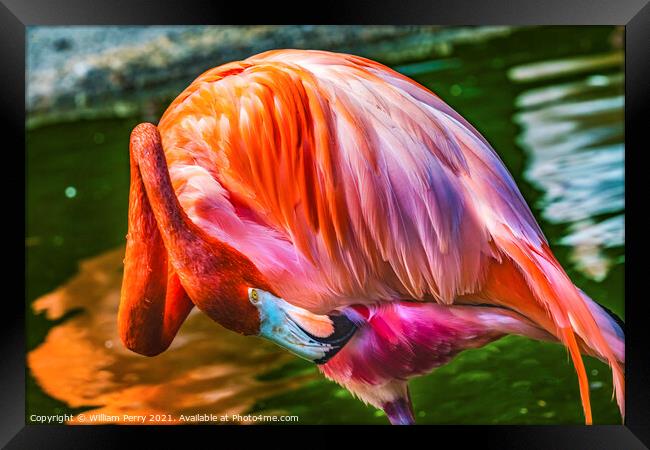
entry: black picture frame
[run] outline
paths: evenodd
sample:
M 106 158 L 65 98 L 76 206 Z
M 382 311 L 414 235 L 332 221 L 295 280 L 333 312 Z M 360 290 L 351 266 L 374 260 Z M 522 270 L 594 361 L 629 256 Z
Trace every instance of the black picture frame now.
M 650 5 L 647 0 L 501 0 L 484 1 L 462 0 L 432 1 L 351 1 L 341 4 L 284 5 L 273 3 L 252 7 L 242 4 L 236 9 L 218 2 L 187 0 L 175 4 L 158 1 L 2 0 L 0 4 L 1 91 L 4 154 L 17 157 L 14 161 L 4 160 L 5 177 L 14 187 L 19 176 L 18 164 L 24 164 L 25 132 L 25 53 L 26 25 L 98 25 L 237 24 L 246 23 L 309 24 L 342 23 L 369 24 L 522 25 L 625 25 L 625 47 L 626 245 L 626 415 L 624 424 L 616 426 L 436 426 L 435 442 L 478 443 L 482 446 L 502 448 L 640 449 L 650 446 L 650 368 L 647 346 L 650 327 L 644 325 L 643 303 L 647 302 L 631 269 L 643 265 L 640 245 L 643 231 L 636 232 L 637 225 L 645 222 L 643 208 L 637 215 L 633 197 L 643 198 L 640 173 L 644 164 L 639 161 L 648 143 L 644 127 L 650 102 Z M 165 447 L 191 442 L 185 433 L 206 434 L 213 439 L 222 439 L 223 432 L 236 433 L 240 444 L 260 433 L 280 433 L 284 427 L 157 427 L 154 434 L 150 427 L 102 426 L 84 427 L 25 425 L 25 306 L 17 295 L 4 294 L 0 344 L 0 390 L 3 407 L 0 423 L 0 444 L 12 448 L 111 448 L 129 442 L 138 435 L 147 434 L 147 442 L 152 448 L 159 439 Z M 432 439 L 434 435 L 422 427 L 374 427 L 371 434 L 423 432 L 422 439 Z M 14 209 L 7 205 L 8 224 L 20 227 L 19 204 Z M 340 440 L 337 431 L 317 435 L 333 444 Z M 14 188 L 7 188 L 6 195 L 17 202 L 21 201 Z M 21 276 L 13 277 L 7 273 L 4 286 L 8 287 Z M 12 262 L 13 269 L 18 271 L 18 263 Z M 21 240 L 8 240 L 19 246 Z M 369 436 L 368 429 L 361 436 Z

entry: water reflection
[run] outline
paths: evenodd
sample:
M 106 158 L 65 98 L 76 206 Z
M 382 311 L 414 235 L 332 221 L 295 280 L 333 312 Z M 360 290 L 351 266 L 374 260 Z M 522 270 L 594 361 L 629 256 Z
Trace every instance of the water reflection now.
M 514 119 L 523 128 L 518 143 L 529 155 L 525 177 L 545 193 L 541 205 L 544 218 L 554 224 L 568 224 L 569 233 L 558 242 L 572 247 L 572 257 L 578 269 L 597 281 L 605 278 L 612 263 L 602 251 L 606 248 L 621 247 L 624 243 L 624 149 L 622 52 L 615 52 L 610 54 L 537 63 L 512 68 L 509 73 L 511 81 L 528 83 L 551 79 L 562 79 L 579 73 L 580 79 L 531 89 L 520 94 L 515 103 L 519 110 Z
M 169 350 L 154 358 L 143 357 L 126 350 L 120 342 L 115 325 L 121 280 L 124 249 L 120 248 L 83 262 L 79 274 L 57 290 L 35 301 L 33 305 L 35 312 L 45 312 L 49 319 L 57 319 L 74 310 L 81 312 L 52 329 L 43 344 L 28 354 L 28 363 L 32 373 L 45 392 L 73 408 L 91 408 L 88 414 L 106 415 L 141 414 L 171 414 L 176 418 L 181 414 L 244 414 L 259 399 L 299 387 L 314 376 L 313 371 L 286 378 L 260 381 L 257 377 L 293 359 L 289 354 L 262 340 L 242 337 L 220 327 L 198 311 L 193 311 Z

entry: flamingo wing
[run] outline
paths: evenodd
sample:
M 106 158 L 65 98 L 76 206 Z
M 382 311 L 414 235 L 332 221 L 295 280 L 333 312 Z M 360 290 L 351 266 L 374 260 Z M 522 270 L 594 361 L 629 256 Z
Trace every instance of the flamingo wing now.
M 159 126 L 178 197 L 192 219 L 237 247 L 246 246 L 244 234 L 254 228 L 251 247 L 242 249 L 253 261 L 272 272 L 279 264 L 305 275 L 322 295 L 318 298 L 296 299 L 315 309 L 323 302 L 351 303 L 361 300 L 422 299 L 450 303 L 459 295 L 479 289 L 488 259 L 496 257 L 491 231 L 499 225 L 507 227 L 517 236 L 538 245 L 545 240 L 509 173 L 486 141 L 463 119 L 431 92 L 393 71 L 366 59 L 323 52 L 277 51 L 215 69 L 198 78 L 168 109 Z M 263 240 L 265 249 L 273 255 L 271 263 L 258 250 Z M 314 269 L 325 274 L 312 281 Z M 271 278 L 283 272 L 278 268 Z

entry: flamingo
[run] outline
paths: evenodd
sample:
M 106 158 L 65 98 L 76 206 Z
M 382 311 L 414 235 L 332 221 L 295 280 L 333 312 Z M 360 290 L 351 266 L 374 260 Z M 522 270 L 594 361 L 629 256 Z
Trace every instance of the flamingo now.
M 227 329 L 246 335 L 261 336 L 314 363 L 326 377 L 342 385 L 361 400 L 383 410 L 392 424 L 415 423 L 407 382 L 445 364 L 464 349 L 477 348 L 511 333 L 564 344 L 576 369 L 585 422 L 592 423 L 588 382 L 581 354 L 594 356 L 610 364 L 619 411 L 624 414 L 624 334 L 615 317 L 573 284 L 555 257 L 514 181 L 495 151 L 473 126 L 424 86 L 376 62 L 357 56 L 322 51 L 275 50 L 216 67 L 202 74 L 172 102 L 156 126 L 146 122 L 135 127 L 130 137 L 130 187 L 127 243 L 118 320 L 119 335 L 127 349 L 151 357 L 167 349 L 193 306 Z

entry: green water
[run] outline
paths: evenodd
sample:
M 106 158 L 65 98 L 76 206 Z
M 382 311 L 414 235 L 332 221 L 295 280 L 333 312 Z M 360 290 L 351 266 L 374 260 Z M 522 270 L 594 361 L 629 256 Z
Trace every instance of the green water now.
M 126 231 L 127 203 L 129 183 L 128 160 L 128 138 L 131 128 L 143 119 L 136 117 L 131 119 L 87 121 L 43 127 L 27 133 L 27 325 L 28 351 L 38 346 L 56 323 L 34 314 L 28 306 L 33 300 L 50 291 L 75 274 L 79 261 L 123 244 Z M 569 258 L 572 249 L 558 244 L 568 231 L 568 224 L 551 224 L 544 219 L 541 208 L 543 193 L 523 177 L 529 158 L 516 143 L 521 131 L 513 119 L 517 96 L 531 89 L 583 79 L 585 73 L 569 74 L 551 79 L 518 84 L 508 79 L 508 69 L 527 63 L 600 54 L 612 52 L 613 27 L 563 28 L 528 28 L 509 36 L 455 47 L 444 61 L 415 62 L 397 68 L 434 91 L 478 128 L 500 154 L 537 217 L 556 255 L 574 282 L 593 298 L 624 317 L 623 281 L 624 273 L 623 249 L 619 246 L 607 249 L 605 254 L 613 263 L 606 277 L 598 283 L 579 272 Z M 418 423 L 550 424 L 583 423 L 576 376 L 565 350 L 558 345 L 536 342 L 517 337 L 508 337 L 483 348 L 463 353 L 448 365 L 410 383 Z M 280 410 L 300 416 L 300 423 L 386 423 L 386 418 L 372 408 L 365 406 L 337 385 L 320 378 L 298 389 L 259 401 L 251 411 Z M 620 423 L 620 416 L 612 395 L 611 375 L 607 367 L 597 360 L 586 358 L 586 366 L 590 377 L 594 423 Z M 66 405 L 42 392 L 36 382 L 30 377 L 27 390 L 28 411 L 70 412 Z M 261 379 L 276 379 L 316 370 L 310 364 L 297 360 L 265 375 Z M 622 69 L 609 67 L 589 73 L 606 75 Z M 598 91 L 587 95 L 598 97 Z

